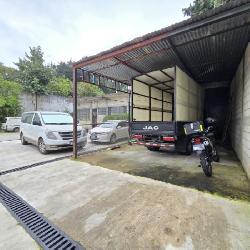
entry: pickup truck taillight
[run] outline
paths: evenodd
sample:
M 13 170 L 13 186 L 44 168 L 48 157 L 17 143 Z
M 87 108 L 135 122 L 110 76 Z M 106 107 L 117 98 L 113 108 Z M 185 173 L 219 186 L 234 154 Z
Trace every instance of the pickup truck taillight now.
M 201 138 L 199 137 L 195 137 L 197 138 L 193 138 L 193 143 L 196 144 L 201 144 L 202 142 Z
M 163 141 L 174 142 L 175 141 L 175 137 L 164 136 L 162 139 Z
M 144 137 L 141 135 L 133 135 L 132 137 L 135 139 L 142 139 Z

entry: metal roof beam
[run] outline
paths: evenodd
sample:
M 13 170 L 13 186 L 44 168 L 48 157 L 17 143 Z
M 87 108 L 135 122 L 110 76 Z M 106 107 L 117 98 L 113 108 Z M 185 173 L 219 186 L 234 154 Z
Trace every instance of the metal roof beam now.
M 162 73 L 168 77 L 173 81 L 175 79 L 167 73 L 162 70 L 160 70 Z
M 188 67 L 186 63 L 183 59 L 179 52 L 178 52 L 176 48 L 173 44 L 170 38 L 168 38 L 168 41 L 172 48 L 172 49 L 174 52 L 176 56 L 180 62 L 183 66 L 187 74 L 191 76 L 194 80 L 195 79 L 190 68 L 191 67 Z
M 165 84 L 154 77 L 150 75 L 139 70 L 133 66 L 132 66 L 126 62 L 125 62 L 120 59 L 116 57 L 114 57 L 114 58 L 124 65 L 125 65 L 133 70 L 138 72 L 139 73 L 143 75 L 145 75 L 150 78 L 157 82 L 157 84 Z M 170 79 L 174 80 L 172 77 L 168 76 Z M 170 87 L 167 85 L 166 85 L 166 86 Z

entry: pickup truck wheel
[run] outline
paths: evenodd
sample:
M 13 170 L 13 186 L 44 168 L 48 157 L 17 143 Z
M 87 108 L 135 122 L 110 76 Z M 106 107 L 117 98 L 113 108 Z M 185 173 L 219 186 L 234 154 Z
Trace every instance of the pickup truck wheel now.
M 113 133 L 110 139 L 110 143 L 113 144 L 116 142 L 116 135 L 114 134 Z
M 49 152 L 46 150 L 46 146 L 42 138 L 41 137 L 38 141 L 38 148 L 40 153 L 42 154 L 46 154 Z
M 28 144 L 26 140 L 24 138 L 22 132 L 20 135 L 21 144 L 23 145 L 27 145 Z
M 148 150 L 153 151 L 159 151 L 160 148 L 158 147 L 149 147 L 151 146 L 147 147 Z
M 191 155 L 193 151 L 193 146 L 191 140 L 187 143 L 186 150 L 186 155 Z

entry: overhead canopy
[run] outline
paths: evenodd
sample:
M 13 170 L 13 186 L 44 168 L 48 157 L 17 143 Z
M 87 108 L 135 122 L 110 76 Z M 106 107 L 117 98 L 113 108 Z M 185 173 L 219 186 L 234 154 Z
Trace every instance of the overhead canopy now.
M 166 91 L 170 93 L 173 93 L 174 91 L 174 86 L 175 72 L 175 68 L 174 67 L 170 68 L 154 71 L 135 77 L 134 79 L 140 82 L 144 83 L 149 86 L 157 88 L 157 89 Z
M 73 65 L 74 69 L 81 69 L 85 71 L 97 73 L 102 76 L 110 77 L 116 81 L 124 82 L 130 84 L 132 78 L 154 71 L 161 69 L 171 68 L 176 65 L 188 73 L 195 80 L 199 83 L 205 83 L 215 81 L 230 81 L 234 74 L 249 40 L 250 34 L 250 0 L 238 0 L 232 1 L 222 6 L 168 27 L 148 34 L 93 56 L 84 58 Z

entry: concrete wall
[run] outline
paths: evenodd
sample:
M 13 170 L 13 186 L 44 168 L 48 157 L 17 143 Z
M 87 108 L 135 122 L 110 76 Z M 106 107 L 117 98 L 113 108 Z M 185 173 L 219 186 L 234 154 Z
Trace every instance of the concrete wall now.
M 113 94 L 97 97 L 86 97 L 78 98 L 78 113 L 79 119 L 81 124 L 92 124 L 92 109 L 105 108 L 107 109 L 107 113 L 102 115 L 98 112 L 97 119 L 98 123 L 102 122 L 104 117 L 108 114 L 108 108 L 126 106 L 127 111 L 128 113 L 128 94 L 123 93 L 119 94 Z M 46 111 L 57 111 L 73 113 L 73 101 L 71 97 L 65 97 L 53 95 L 41 95 L 37 97 L 37 110 Z M 22 112 L 31 111 L 36 110 L 36 96 L 29 93 L 23 92 L 20 98 L 22 108 Z M 83 119 L 81 114 L 87 111 L 89 119 Z
M 202 118 L 203 105 L 202 98 L 202 89 L 200 85 L 198 84 L 190 77 L 187 74 L 177 67 L 176 68 L 176 79 L 175 94 L 176 92 L 175 101 L 176 109 L 175 120 L 178 121 L 190 121 L 201 120 Z
M 106 115 L 108 115 L 108 108 L 117 107 L 126 107 L 127 114 L 128 112 L 128 94 L 123 93 L 121 94 L 112 94 L 99 97 L 91 97 L 79 98 L 78 101 L 78 111 L 89 109 L 90 109 L 90 116 L 89 114 L 90 119 L 80 119 L 82 122 L 82 124 L 91 124 L 92 122 L 92 111 L 93 109 L 97 109 L 97 115 L 98 113 L 97 119 L 97 123 L 101 123 Z M 107 109 L 107 113 L 103 115 L 99 114 L 99 108 L 105 108 Z
M 233 80 L 231 84 L 231 89 L 232 111 L 232 116 L 231 135 L 232 145 L 238 157 L 241 161 L 244 168 L 249 178 L 250 178 L 250 42 L 247 48 L 238 68 Z
M 37 96 L 37 109 L 43 111 L 54 111 L 69 112 L 73 112 L 72 98 L 52 95 L 39 95 L 41 96 Z M 34 111 L 36 108 L 36 96 L 30 93 L 24 92 L 21 95 L 20 99 L 22 107 L 22 112 L 30 111 Z

